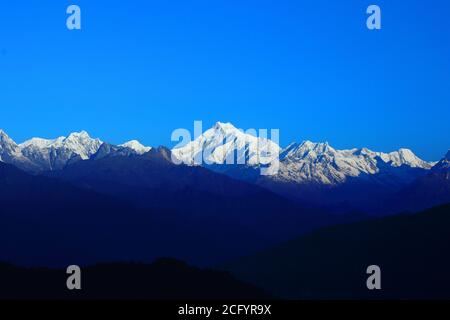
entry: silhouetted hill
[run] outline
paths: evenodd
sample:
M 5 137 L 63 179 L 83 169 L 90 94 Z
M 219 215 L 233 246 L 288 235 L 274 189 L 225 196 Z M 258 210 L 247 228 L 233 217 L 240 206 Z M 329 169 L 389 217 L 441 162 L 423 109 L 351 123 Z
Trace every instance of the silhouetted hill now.
M 201 269 L 189 266 L 183 262 L 171 259 L 160 259 L 151 264 L 103 264 L 87 267 L 81 269 L 81 290 L 68 290 L 66 286 L 67 275 L 65 269 L 39 269 L 21 268 L 6 264 L 0 264 L 0 299 L 146 299 L 169 300 L 183 300 L 200 299 L 204 300 L 223 299 L 268 299 L 269 295 L 257 288 L 239 281 L 228 273 L 206 269 Z
M 450 298 L 450 278 L 448 274 L 450 267 L 450 204 L 412 215 L 400 215 L 346 225 L 325 228 L 262 252 L 231 263 L 226 268 L 239 278 L 259 286 L 278 296 L 293 298 L 422 298 Z M 381 291 L 369 291 L 366 286 L 367 275 L 366 268 L 370 265 L 378 265 L 381 269 Z

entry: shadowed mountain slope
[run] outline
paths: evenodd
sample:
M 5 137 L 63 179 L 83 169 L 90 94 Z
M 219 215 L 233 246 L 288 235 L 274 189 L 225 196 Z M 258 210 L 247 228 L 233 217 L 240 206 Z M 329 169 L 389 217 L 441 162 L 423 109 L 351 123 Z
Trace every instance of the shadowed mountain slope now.
M 290 238 L 324 224 L 334 223 L 328 216 L 302 209 L 263 189 L 242 183 L 204 169 L 176 166 L 169 162 L 163 150 L 142 156 L 129 157 L 117 156 L 77 162 L 74 166 L 78 172 L 73 176 L 81 178 L 64 181 L 59 178 L 30 175 L 10 165 L 0 163 L 0 260 L 27 265 L 60 266 L 68 263 L 83 264 L 107 261 L 148 261 L 161 256 L 172 256 L 192 263 L 209 265 L 247 254 Z

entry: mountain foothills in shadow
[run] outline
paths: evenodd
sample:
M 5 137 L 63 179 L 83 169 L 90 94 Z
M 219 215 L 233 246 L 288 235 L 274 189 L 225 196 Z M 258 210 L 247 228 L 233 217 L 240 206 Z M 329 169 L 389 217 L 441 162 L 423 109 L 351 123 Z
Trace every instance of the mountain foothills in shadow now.
M 448 203 L 450 202 L 450 150 L 446 156 L 433 167 L 428 174 L 417 179 L 389 199 L 386 204 L 386 208 L 390 208 L 391 212 L 408 211 L 413 211 L 419 209 L 425 209 L 434 205 Z
M 450 192 L 443 192 L 440 197 L 430 192 L 430 198 L 426 201 L 422 198 L 416 198 L 416 202 L 409 202 L 408 189 L 422 179 L 427 179 L 431 174 L 430 170 L 405 166 L 394 168 L 384 169 L 381 164 L 380 172 L 373 174 L 362 173 L 357 177 L 348 177 L 345 182 L 337 184 L 330 184 L 281 182 L 265 178 L 258 178 L 257 184 L 294 201 L 329 212 L 337 214 L 348 212 L 363 212 L 369 215 L 382 216 L 406 211 L 415 212 L 441 204 L 450 202 Z M 448 182 L 433 180 L 433 188 L 441 188 L 442 184 Z
M 259 187 L 235 180 L 200 167 L 177 166 L 170 162 L 170 151 L 160 148 L 142 155 L 126 156 L 118 153 L 78 162 L 68 166 L 64 170 L 51 172 L 54 177 L 32 176 L 8 164 L 0 163 L 0 202 L 2 206 L 0 214 L 0 260 L 27 265 L 61 265 L 94 263 L 104 261 L 148 261 L 161 256 L 171 256 L 202 265 L 214 264 L 262 249 L 318 227 L 342 221 L 343 217 L 332 217 L 317 211 L 307 210 L 279 196 Z
M 69 276 L 64 269 L 25 268 L 17 267 L 7 264 L 0 264 L 0 299 L 124 299 L 181 300 L 191 300 L 258 299 L 267 299 L 272 298 L 262 290 L 237 280 L 227 272 L 195 268 L 175 259 L 159 259 L 151 264 L 128 264 L 124 263 L 104 264 L 81 268 L 81 290 L 67 290 L 66 281 Z
M 90 259 L 110 259 L 127 251 L 124 247 L 128 247 L 133 243 L 138 244 L 136 234 L 140 229 L 140 223 L 145 222 L 150 225 L 151 218 L 127 204 L 91 191 L 81 189 L 59 180 L 40 176 L 32 176 L 10 165 L 0 163 L 0 260 L 21 264 L 40 265 L 51 265 L 65 263 L 83 262 Z
M 0 129 L 0 161 L 14 165 L 31 174 L 46 174 L 62 178 L 78 185 L 90 187 L 94 190 L 104 192 L 136 201 L 146 206 L 156 198 L 161 199 L 164 207 L 175 203 L 173 196 L 167 197 L 167 188 L 178 193 L 195 191 L 210 192 L 217 196 L 217 186 L 206 180 L 212 177 L 213 173 L 201 173 L 204 178 L 198 186 L 192 183 L 192 178 L 198 179 L 199 166 L 264 189 L 305 207 L 314 208 L 334 214 L 356 212 L 373 215 L 385 215 L 404 211 L 415 212 L 449 201 L 448 179 L 442 173 L 438 179 L 436 167 L 448 160 L 445 156 L 439 163 L 423 161 L 410 150 L 403 148 L 389 153 L 372 151 L 366 148 L 356 148 L 344 150 L 335 149 L 330 144 L 307 141 L 291 144 L 285 148 L 264 137 L 259 137 L 243 131 L 228 123 L 217 122 L 214 126 L 186 145 L 171 149 L 146 147 L 135 140 L 117 146 L 92 138 L 84 131 L 72 133 L 66 137 L 51 139 L 33 138 L 20 144 L 16 143 Z M 189 167 L 197 167 L 196 176 L 189 173 L 185 166 L 181 169 L 170 167 L 168 171 L 170 183 L 166 183 L 157 172 L 147 173 L 149 160 L 155 161 L 155 154 L 165 149 L 167 163 L 171 163 L 170 154 L 183 161 Z M 244 188 L 238 187 L 235 193 L 233 188 L 223 189 L 220 195 L 233 196 Z M 112 172 L 111 184 L 106 183 L 108 170 Z M 262 166 L 273 175 L 261 175 Z M 142 190 L 152 188 L 153 198 Z M 448 174 L 448 167 L 439 167 Z M 92 178 L 85 174 L 91 170 Z M 427 189 L 426 198 L 422 189 Z M 143 171 L 145 178 L 139 177 Z M 162 182 L 162 192 L 158 190 Z M 149 177 L 156 180 L 153 184 Z
M 361 298 L 374 299 L 388 298 L 415 299 L 450 298 L 450 278 L 448 274 L 450 267 L 450 204 L 434 208 L 418 214 L 392 216 L 346 225 L 328 227 L 229 264 L 225 268 L 241 279 L 258 286 L 277 296 L 294 299 L 313 299 L 322 298 L 340 299 Z M 381 269 L 381 290 L 367 290 L 366 281 L 369 276 L 365 271 L 369 265 L 378 265 Z
M 430 197 L 428 201 L 408 203 L 408 198 L 400 199 L 402 191 L 418 180 L 428 175 L 436 163 L 424 161 L 415 155 L 411 150 L 404 148 L 389 153 L 377 152 L 364 148 L 356 148 L 345 150 L 334 149 L 329 143 L 316 143 L 309 141 L 291 144 L 284 149 L 262 137 L 257 137 L 244 133 L 229 123 L 218 123 L 195 140 L 182 147 L 173 149 L 174 154 L 188 164 L 196 163 L 203 157 L 203 165 L 211 170 L 225 174 L 236 179 L 256 184 L 301 204 L 335 213 L 352 212 L 362 212 L 373 215 L 385 215 L 406 210 L 416 212 L 424 208 L 442 203 L 441 198 L 450 199 L 449 193 L 434 197 Z M 262 164 L 254 159 L 265 159 L 268 167 L 273 167 L 275 162 L 278 170 L 270 170 L 274 175 L 260 175 Z M 229 158 L 245 158 L 245 164 L 228 165 Z M 435 189 L 439 188 L 441 181 L 435 180 Z
M 186 147 L 175 149 L 145 147 L 134 140 L 118 146 L 90 138 L 86 131 L 50 140 L 35 138 L 18 145 L 0 129 L 0 260 L 14 265 L 59 268 L 74 264 L 81 265 L 115 262 L 133 262 L 148 263 L 159 257 L 171 257 L 202 266 L 222 265 L 228 261 L 238 261 L 227 266 L 236 276 L 266 290 L 275 296 L 294 298 L 412 298 L 449 297 L 450 284 L 445 273 L 449 266 L 449 206 L 438 207 L 419 214 L 412 213 L 441 204 L 450 203 L 450 152 L 437 163 L 424 162 L 407 149 L 386 153 L 360 149 L 338 150 L 325 143 L 295 143 L 283 149 L 271 141 L 242 133 L 231 124 L 218 123 Z M 260 150 L 262 144 L 280 153 L 279 172 L 270 176 L 262 176 L 258 159 L 271 160 L 276 154 Z M 366 289 L 366 267 L 373 264 L 382 268 L 382 290 L 374 292 Z M 87 277 L 101 267 L 107 275 L 120 269 L 129 270 L 140 269 L 141 265 L 109 265 L 90 267 Z M 243 165 L 227 165 L 226 158 L 238 152 L 249 161 Z M 206 150 L 210 157 L 209 165 L 197 166 L 194 160 Z M 51 278 L 60 271 L 30 269 L 30 274 L 42 274 Z M 26 274 L 25 270 L 3 265 L 4 272 Z M 363 222 L 356 222 L 374 216 L 390 215 L 396 213 L 401 215 Z M 187 164 L 175 165 L 172 156 L 183 159 Z M 172 271 L 174 263 L 162 264 Z M 59 296 L 59 292 L 49 291 L 49 296 Z M 137 294 L 153 295 L 138 289 Z M 193 292 L 179 291 L 189 297 Z M 178 266 L 181 273 L 188 267 Z

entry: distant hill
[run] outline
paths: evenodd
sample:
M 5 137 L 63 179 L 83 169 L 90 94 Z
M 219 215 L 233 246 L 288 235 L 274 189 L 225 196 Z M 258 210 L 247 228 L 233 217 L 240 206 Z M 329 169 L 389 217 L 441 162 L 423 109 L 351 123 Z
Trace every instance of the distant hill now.
M 261 287 L 275 295 L 290 298 L 345 298 L 403 298 L 407 299 L 422 298 L 450 298 L 450 278 L 448 274 L 450 267 L 450 205 L 443 205 L 415 215 L 400 215 L 346 225 L 325 228 L 262 252 L 231 263 L 225 267 L 239 278 Z M 374 264 L 381 267 L 382 291 L 369 291 L 366 287 L 366 267 Z
M 371 214 L 385 214 L 383 204 L 395 194 L 417 179 L 427 174 L 436 163 L 425 161 L 416 156 L 411 150 L 404 148 L 389 153 L 377 152 L 364 148 L 356 148 L 345 150 L 336 149 L 326 142 L 318 143 L 307 141 L 291 144 L 283 149 L 269 140 L 243 132 L 229 123 L 218 123 L 183 147 L 172 149 L 174 154 L 186 164 L 200 164 L 208 169 L 223 173 L 234 178 L 256 184 L 294 201 L 334 213 L 344 213 L 355 211 Z M 272 172 L 272 175 L 261 175 L 262 167 L 267 172 Z M 235 160 L 234 165 L 230 165 L 230 160 Z M 423 207 L 418 207 L 414 211 L 419 211 Z M 201 162 L 202 154 L 205 161 Z
M 385 203 L 385 207 L 391 209 L 391 212 L 408 211 L 413 211 L 419 209 L 425 209 L 434 206 L 450 202 L 450 150 L 443 159 L 442 159 L 432 168 L 428 174 L 417 179 L 392 197 Z
M 104 155 L 96 160 L 80 161 L 68 167 L 57 177 L 35 176 L 24 172 L 11 165 L 0 162 L 0 261 L 6 261 L 22 265 L 43 266 L 57 266 L 74 263 L 81 264 L 115 261 L 148 261 L 161 256 L 170 256 L 200 265 L 211 265 L 253 252 L 283 241 L 324 224 L 334 223 L 333 218 L 315 211 L 308 211 L 264 189 L 198 167 L 178 166 L 171 163 L 165 149 L 153 149 L 145 155 Z
M 358 212 L 366 214 L 390 214 L 408 210 L 414 212 L 442 203 L 441 199 L 448 199 L 450 195 L 438 178 L 433 181 L 421 181 L 437 163 L 422 160 L 409 149 L 403 148 L 389 153 L 372 151 L 366 148 L 356 148 L 345 150 L 336 149 L 326 142 L 318 143 L 307 141 L 291 144 L 285 148 L 255 132 L 243 132 L 230 123 L 218 123 L 184 146 L 164 151 L 186 164 L 197 168 L 193 170 L 171 168 L 168 177 L 182 187 L 190 180 L 200 177 L 200 183 L 188 186 L 189 192 L 198 187 L 205 187 L 207 192 L 219 191 L 215 187 L 222 187 L 224 179 L 200 170 L 199 166 L 263 188 L 290 200 L 309 207 L 335 214 L 344 214 Z M 18 144 L 0 129 L 0 162 L 12 164 L 30 173 L 44 173 L 64 171 L 63 176 L 72 181 L 77 180 L 93 188 L 112 189 L 116 184 L 103 185 L 94 179 L 104 180 L 108 165 L 113 165 L 111 180 L 123 179 L 122 186 L 131 182 L 146 182 L 141 187 L 158 189 L 164 177 L 145 172 L 144 178 L 156 178 L 155 182 L 149 184 L 150 180 L 143 181 L 139 174 L 144 168 L 124 168 L 119 160 L 110 158 L 120 156 L 129 164 L 142 165 L 144 158 L 153 157 L 163 149 L 144 146 L 136 139 L 120 145 L 113 145 L 90 137 L 85 130 L 52 139 L 34 138 Z M 122 195 L 127 192 L 129 196 L 155 202 L 155 197 L 166 205 L 180 202 L 160 194 L 150 198 L 140 190 L 128 190 L 119 190 Z M 233 183 L 237 188 L 222 189 L 226 197 L 244 191 L 242 184 Z M 421 197 L 422 185 L 428 190 L 427 199 L 420 200 L 416 195 L 410 197 L 411 190 Z M 93 177 L 78 176 L 89 171 Z M 95 165 L 88 160 L 102 160 Z M 179 193 L 185 192 L 178 188 Z
M 0 299 L 124 299 L 193 300 L 242 299 L 267 299 L 271 297 L 260 289 L 237 280 L 228 273 L 206 269 L 192 267 L 180 261 L 172 259 L 160 259 L 151 264 L 103 264 L 87 267 L 81 269 L 81 290 L 69 291 L 66 286 L 67 275 L 65 269 L 39 269 L 21 268 L 6 264 L 0 264 Z
M 77 162 L 68 166 L 64 170 L 51 172 L 50 174 L 84 189 L 91 190 L 128 202 L 141 209 L 156 212 L 160 210 L 173 212 L 171 215 L 165 215 L 164 219 L 176 226 L 175 230 L 182 228 L 192 231 L 190 237 L 194 238 L 208 233 L 203 245 L 216 241 L 221 242 L 221 252 L 207 254 L 208 256 L 225 255 L 233 250 L 237 254 L 246 247 L 261 248 L 272 243 L 280 242 L 323 225 L 327 225 L 355 218 L 347 216 L 333 216 L 314 209 L 308 209 L 264 188 L 220 174 L 198 166 L 176 165 L 171 161 L 171 151 L 165 147 L 154 148 L 142 155 L 125 155 L 121 152 L 117 153 L 113 148 L 103 148 L 105 144 L 99 150 L 100 157 L 96 153 L 91 160 Z M 106 150 L 113 150 L 108 154 Z

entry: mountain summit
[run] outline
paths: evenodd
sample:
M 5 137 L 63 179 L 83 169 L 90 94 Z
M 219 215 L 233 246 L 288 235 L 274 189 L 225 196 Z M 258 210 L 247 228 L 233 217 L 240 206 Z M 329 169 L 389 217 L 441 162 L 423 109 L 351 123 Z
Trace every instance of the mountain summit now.
M 106 144 L 98 138 L 93 138 L 85 131 L 76 132 L 70 133 L 67 137 L 63 136 L 53 139 L 47 139 L 35 137 L 28 140 L 20 144 L 15 143 L 3 130 L 0 130 L 0 161 L 12 164 L 26 171 L 35 173 L 36 172 L 59 170 L 64 168 L 68 165 L 78 161 L 91 159 L 95 156 L 96 159 L 104 156 L 108 153 L 118 153 L 127 155 L 136 154 L 141 155 L 151 150 L 151 148 L 144 146 L 137 140 L 132 140 L 121 145 L 117 146 Z
M 146 147 L 136 140 L 132 140 L 121 145 L 113 145 L 91 137 L 86 131 L 75 132 L 66 137 L 62 136 L 54 139 L 33 138 L 18 145 L 4 131 L 0 130 L 0 161 L 11 164 L 30 173 L 37 173 L 63 170 L 75 164 L 89 162 L 96 168 L 103 169 L 100 165 L 116 161 L 126 167 L 145 159 L 152 159 L 163 166 L 171 164 L 174 158 L 190 166 L 203 166 L 210 171 L 216 171 L 236 179 L 255 184 L 290 199 L 309 205 L 329 208 L 337 207 L 336 211 L 353 210 L 379 212 L 392 196 L 414 183 L 416 192 L 409 192 L 416 199 L 424 198 L 425 190 L 429 191 L 430 196 L 411 208 L 424 208 L 436 202 L 432 199 L 447 199 L 450 162 L 450 152 L 437 163 L 426 162 L 415 155 L 411 150 L 404 148 L 388 153 L 372 151 L 367 148 L 358 148 L 343 150 L 336 149 L 327 142 L 319 142 L 305 141 L 291 144 L 284 149 L 255 130 L 240 130 L 230 123 L 217 122 L 214 126 L 183 146 L 172 149 Z M 401 193 L 400 198 L 410 199 Z M 146 170 L 138 171 L 141 176 Z M 393 202 L 401 203 L 394 198 Z
M 4 131 L 0 129 L 0 162 L 10 163 L 18 167 L 25 168 L 31 168 L 35 169 L 36 168 L 32 162 L 22 154 L 21 149 Z
M 38 165 L 41 171 L 54 170 L 62 169 L 69 163 L 80 160 L 86 160 L 96 153 L 103 142 L 98 139 L 92 139 L 86 131 L 78 132 L 72 133 L 67 137 L 59 137 L 55 139 L 51 139 L 33 138 L 19 145 L 22 154 L 34 163 Z
M 233 164 L 250 165 L 256 166 L 262 164 L 267 164 L 277 158 L 281 149 L 278 145 L 266 137 L 257 137 L 258 132 L 245 132 L 237 128 L 230 123 L 225 123 L 217 122 L 213 127 L 209 129 L 200 136 L 183 147 L 172 149 L 173 154 L 185 164 L 196 165 L 202 164 L 211 165 Z
M 20 156 L 20 153 L 19 148 L 15 142 L 1 129 L 0 130 L 0 160 L 5 162 L 12 159 L 14 157 Z
M 374 175 L 391 168 L 407 167 L 428 170 L 434 165 L 417 157 L 411 150 L 403 148 L 389 153 L 375 152 L 366 148 L 345 150 L 339 150 L 332 147 L 328 142 L 316 143 L 309 141 L 304 141 L 300 143 L 292 143 L 283 150 L 273 141 L 250 134 L 238 129 L 230 123 L 217 122 L 214 126 L 193 141 L 182 147 L 172 149 L 173 154 L 185 164 L 194 165 L 215 165 L 214 168 L 221 172 L 228 173 L 237 179 L 250 176 L 254 179 L 254 175 L 245 174 L 242 170 L 237 171 L 229 164 L 244 164 L 249 167 L 256 167 L 261 164 L 269 164 L 279 158 L 279 169 L 277 174 L 268 177 L 274 181 L 288 183 L 315 183 L 327 185 L 332 185 L 346 182 L 348 178 L 358 177 L 364 175 Z
M 214 126 L 183 146 L 172 149 L 173 156 L 188 165 L 203 165 L 240 179 L 257 179 L 254 169 L 279 161 L 279 170 L 268 178 L 278 183 L 300 184 L 311 183 L 326 185 L 344 184 L 348 179 L 364 176 L 378 175 L 397 168 L 408 168 L 428 171 L 434 164 L 418 158 L 411 150 L 403 148 L 389 153 L 375 152 L 366 148 L 345 150 L 334 149 L 328 142 L 315 143 L 310 141 L 290 144 L 285 150 L 267 137 L 261 137 L 256 130 L 243 131 L 230 123 L 217 122 Z M 0 160 L 14 164 L 21 168 L 31 172 L 58 170 L 74 162 L 91 159 L 94 155 L 99 158 L 98 152 L 103 143 L 100 139 L 91 138 L 86 131 L 75 132 L 66 137 L 62 136 L 54 139 L 33 138 L 18 145 L 6 135 L 5 131 L 0 130 Z M 123 154 L 136 154 L 141 155 L 149 152 L 152 148 L 142 145 L 138 140 L 132 140 L 118 146 L 107 145 L 101 150 L 102 156 L 112 152 Z M 402 172 L 402 178 L 411 180 Z M 248 168 L 252 173 L 244 172 Z
M 345 182 L 350 177 L 357 177 L 361 175 L 371 175 L 379 173 L 381 170 L 391 167 L 395 168 L 404 166 L 429 170 L 433 165 L 419 158 L 410 149 L 400 149 L 391 153 L 375 152 L 365 148 L 360 149 L 340 150 L 335 149 L 327 143 L 314 143 L 310 141 L 305 141 L 301 143 L 293 143 L 283 150 L 280 156 L 280 167 L 279 174 L 274 177 L 274 180 L 299 183 L 308 182 L 313 182 L 321 184 L 336 184 Z
M 132 140 L 120 145 L 119 146 L 132 149 L 133 150 L 137 153 L 139 154 L 143 154 L 151 150 L 151 147 L 147 147 L 141 144 L 139 141 L 135 140 Z

